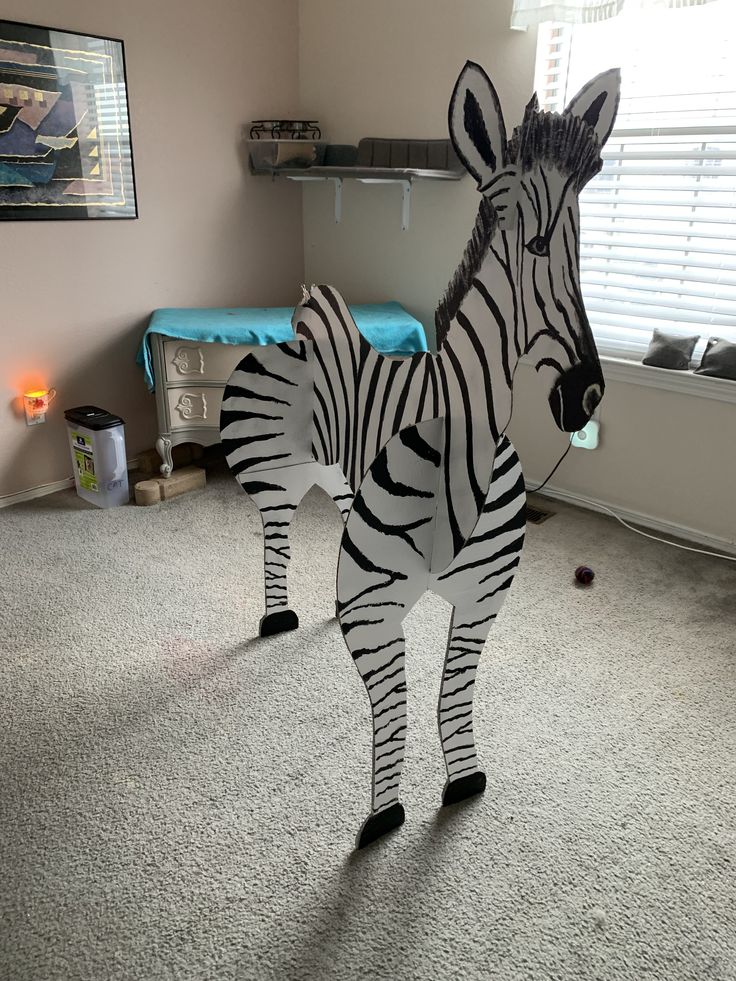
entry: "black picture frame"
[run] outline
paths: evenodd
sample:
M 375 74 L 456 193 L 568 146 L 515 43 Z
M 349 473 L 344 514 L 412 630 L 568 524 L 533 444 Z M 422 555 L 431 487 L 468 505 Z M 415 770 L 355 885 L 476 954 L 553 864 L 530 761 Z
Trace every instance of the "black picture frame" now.
M 0 220 L 129 219 L 138 217 L 123 40 L 13 21 L 0 20 Z

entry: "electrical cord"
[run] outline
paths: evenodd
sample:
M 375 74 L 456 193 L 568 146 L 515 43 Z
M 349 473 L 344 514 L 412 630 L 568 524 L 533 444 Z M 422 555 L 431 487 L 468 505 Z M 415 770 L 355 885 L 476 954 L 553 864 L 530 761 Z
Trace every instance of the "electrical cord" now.
M 598 503 L 593 506 L 591 502 L 586 502 L 596 509 L 601 509 L 611 515 L 625 527 L 629 530 L 646 538 L 684 550 L 736 563 L 736 556 L 733 556 L 685 545 L 647 533 L 629 524 L 613 510 L 604 504 Z M 527 493 L 539 493 L 545 486 L 563 462 L 572 446 L 572 435 L 568 445 L 557 463 L 544 481 L 535 488 L 529 489 Z

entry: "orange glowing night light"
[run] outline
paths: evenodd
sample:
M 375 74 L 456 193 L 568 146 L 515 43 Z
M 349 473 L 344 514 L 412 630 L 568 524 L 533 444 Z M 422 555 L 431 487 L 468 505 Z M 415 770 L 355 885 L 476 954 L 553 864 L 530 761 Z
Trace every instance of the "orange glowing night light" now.
M 44 422 L 50 403 L 56 395 L 56 389 L 40 389 L 24 392 L 23 397 L 27 426 L 36 425 Z

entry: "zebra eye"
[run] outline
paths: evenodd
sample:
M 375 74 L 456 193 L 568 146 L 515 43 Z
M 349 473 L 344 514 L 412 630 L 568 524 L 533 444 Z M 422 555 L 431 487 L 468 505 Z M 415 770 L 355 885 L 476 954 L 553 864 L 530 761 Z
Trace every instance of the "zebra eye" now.
M 547 239 L 541 236 L 536 236 L 527 243 L 526 248 L 533 255 L 539 257 L 545 257 L 549 256 L 549 244 Z

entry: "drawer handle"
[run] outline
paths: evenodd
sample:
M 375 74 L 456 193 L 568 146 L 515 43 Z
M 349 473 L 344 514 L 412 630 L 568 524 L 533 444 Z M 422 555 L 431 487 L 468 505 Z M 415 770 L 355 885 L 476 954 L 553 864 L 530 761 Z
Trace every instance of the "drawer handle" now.
M 204 374 L 204 360 L 202 351 L 200 347 L 196 347 L 180 346 L 176 351 L 172 362 L 175 366 L 180 374 L 185 375 L 193 374 L 197 373 Z M 195 363 L 198 357 L 198 365 Z
M 180 397 L 178 402 L 175 407 L 183 419 L 187 420 L 199 418 L 203 419 L 207 419 L 207 402 L 204 394 L 183 393 Z

